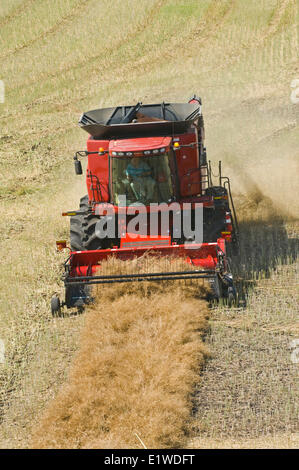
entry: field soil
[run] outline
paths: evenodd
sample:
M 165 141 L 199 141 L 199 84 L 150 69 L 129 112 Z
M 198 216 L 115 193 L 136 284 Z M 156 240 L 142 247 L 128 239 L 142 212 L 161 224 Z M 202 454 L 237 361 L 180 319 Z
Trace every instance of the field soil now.
M 5 101 L 0 103 L 0 251 L 0 341 L 5 354 L 0 364 L 0 448 L 47 447 L 251 447 L 298 447 L 298 366 L 294 344 L 298 337 L 298 180 L 299 166 L 298 133 L 298 6 L 296 0 L 114 0 L 2 0 L 0 7 L 0 78 L 5 86 Z M 72 160 L 74 152 L 85 148 L 86 135 L 75 125 L 82 112 L 99 107 L 143 103 L 186 101 L 195 93 L 202 97 L 207 150 L 217 182 L 217 161 L 222 160 L 223 172 L 230 177 L 240 225 L 241 257 L 231 259 L 241 304 L 230 310 L 220 304 L 208 310 L 205 286 L 194 291 L 192 286 L 159 286 L 158 290 L 141 287 L 127 294 L 120 289 L 99 291 L 97 302 L 82 315 L 71 312 L 63 318 L 52 318 L 48 302 L 54 293 L 64 296 L 61 275 L 65 254 L 56 252 L 55 240 L 69 238 L 69 221 L 59 215 L 62 211 L 76 209 L 86 191 L 84 178 L 75 177 Z

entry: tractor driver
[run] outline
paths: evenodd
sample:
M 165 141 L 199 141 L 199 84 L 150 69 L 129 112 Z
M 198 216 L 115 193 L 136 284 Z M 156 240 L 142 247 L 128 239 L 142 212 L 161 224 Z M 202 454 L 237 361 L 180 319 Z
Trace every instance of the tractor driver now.
M 132 189 L 135 195 L 137 200 L 152 201 L 156 183 L 154 179 L 151 176 L 151 169 L 148 164 L 144 161 L 142 157 L 133 157 L 127 167 L 126 171 L 126 175 Z

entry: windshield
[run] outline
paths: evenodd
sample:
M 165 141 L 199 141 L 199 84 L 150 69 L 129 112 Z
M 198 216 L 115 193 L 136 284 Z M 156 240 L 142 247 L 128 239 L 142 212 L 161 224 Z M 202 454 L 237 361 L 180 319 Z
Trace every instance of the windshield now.
M 147 205 L 153 203 L 170 202 L 173 197 L 173 189 L 171 173 L 168 154 L 143 157 L 112 157 L 112 185 L 113 199 L 115 204 L 119 204 L 120 196 L 126 196 L 126 204 L 142 203 Z

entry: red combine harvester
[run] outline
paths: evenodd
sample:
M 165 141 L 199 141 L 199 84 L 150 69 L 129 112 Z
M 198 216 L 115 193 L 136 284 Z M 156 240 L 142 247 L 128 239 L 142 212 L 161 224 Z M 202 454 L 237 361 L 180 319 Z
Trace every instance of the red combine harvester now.
M 229 271 L 226 245 L 237 246 L 237 221 L 231 194 L 229 178 L 222 176 L 219 162 L 218 186 L 213 184 L 211 166 L 207 160 L 204 142 L 204 125 L 200 98 L 194 97 L 187 103 L 167 103 L 146 105 L 124 106 L 95 110 L 84 113 L 78 123 L 89 135 L 87 142 L 87 150 L 76 152 L 74 159 L 76 174 L 82 174 L 81 157 L 88 157 L 86 180 L 88 194 L 80 200 L 80 210 L 62 213 L 70 217 L 70 255 L 65 264 L 64 282 L 65 286 L 65 300 L 62 304 L 57 296 L 52 297 L 51 310 L 54 315 L 59 315 L 62 307 L 81 307 L 92 300 L 89 285 L 122 282 L 188 279 L 208 279 L 213 288 L 215 298 L 225 297 L 230 306 L 235 300 L 236 295 L 232 276 Z M 186 261 L 186 271 L 111 275 L 101 275 L 101 262 L 113 256 L 124 261 L 139 257 L 148 252 L 159 257 L 183 257 Z M 161 221 L 162 214 L 167 213 L 169 223 L 166 230 Z M 59 249 L 66 248 L 66 240 L 56 242 Z M 133 224 L 135 215 L 139 214 L 138 224 Z M 158 221 L 154 226 L 153 220 Z

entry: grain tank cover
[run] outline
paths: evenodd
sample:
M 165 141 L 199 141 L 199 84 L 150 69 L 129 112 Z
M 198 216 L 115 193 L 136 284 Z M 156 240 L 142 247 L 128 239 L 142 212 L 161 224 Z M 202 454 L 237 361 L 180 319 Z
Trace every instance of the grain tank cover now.
M 134 137 L 151 135 L 155 134 L 164 135 L 184 133 L 197 119 L 200 126 L 202 123 L 201 105 L 198 103 L 167 103 L 144 105 L 138 103 L 134 106 L 120 106 L 116 107 L 92 110 L 87 112 L 82 115 L 79 121 L 79 125 L 92 136 L 99 139 L 103 139 L 115 137 Z

